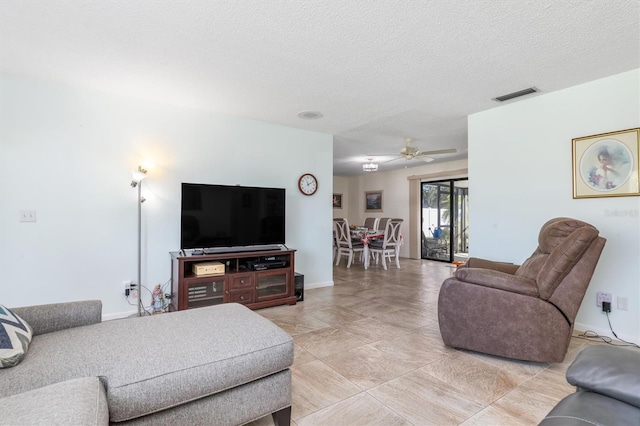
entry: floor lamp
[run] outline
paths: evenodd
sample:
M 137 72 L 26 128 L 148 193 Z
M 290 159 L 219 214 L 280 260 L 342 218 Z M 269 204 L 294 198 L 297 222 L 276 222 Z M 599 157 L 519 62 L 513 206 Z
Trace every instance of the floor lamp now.
M 137 215 L 137 281 L 138 295 L 137 300 L 138 312 L 138 316 L 142 316 L 141 293 L 142 288 L 141 281 L 141 252 L 142 228 L 141 230 L 142 222 L 141 214 L 142 210 L 142 203 L 146 200 L 141 196 L 142 180 L 146 177 L 147 171 L 142 166 L 138 166 L 138 170 L 133 172 L 133 179 L 130 186 L 137 189 L 137 206 L 138 208 Z

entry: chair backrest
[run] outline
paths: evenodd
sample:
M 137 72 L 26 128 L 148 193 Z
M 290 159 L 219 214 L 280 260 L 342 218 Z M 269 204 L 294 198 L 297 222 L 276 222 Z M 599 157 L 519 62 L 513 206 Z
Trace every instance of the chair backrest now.
M 364 224 L 363 226 L 369 230 L 373 230 L 376 229 L 378 218 L 369 217 L 365 219 Z
M 400 229 L 404 219 L 399 218 L 391 219 L 387 222 L 383 244 L 383 248 L 390 248 L 399 245 L 401 237 Z
M 377 225 L 376 230 L 381 231 L 386 231 L 386 227 L 391 218 L 380 218 Z
M 341 218 L 334 218 L 334 226 L 336 242 L 338 248 L 352 248 L 350 230 L 349 225 L 347 219 Z
M 514 275 L 521 276 L 535 280 L 541 298 L 554 304 L 563 312 L 569 321 L 573 323 L 606 241 L 592 225 L 578 220 L 567 218 L 555 218 L 544 224 L 540 231 L 538 241 L 539 245 L 532 255 L 520 266 Z

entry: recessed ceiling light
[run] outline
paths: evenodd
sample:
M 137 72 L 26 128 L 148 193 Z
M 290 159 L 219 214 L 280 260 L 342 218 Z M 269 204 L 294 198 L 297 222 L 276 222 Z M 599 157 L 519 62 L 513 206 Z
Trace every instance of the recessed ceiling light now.
M 308 120 L 315 119 L 319 119 L 323 117 L 323 114 L 317 111 L 303 111 L 297 114 L 299 118 L 306 119 L 310 119 Z

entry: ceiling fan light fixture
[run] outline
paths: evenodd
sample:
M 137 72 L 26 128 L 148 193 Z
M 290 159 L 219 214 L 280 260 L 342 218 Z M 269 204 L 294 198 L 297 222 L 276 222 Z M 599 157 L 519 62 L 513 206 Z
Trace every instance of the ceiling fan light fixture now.
M 378 164 L 372 162 L 372 160 L 369 160 L 369 162 L 364 164 L 363 165 L 363 171 L 366 172 L 374 172 L 378 170 Z

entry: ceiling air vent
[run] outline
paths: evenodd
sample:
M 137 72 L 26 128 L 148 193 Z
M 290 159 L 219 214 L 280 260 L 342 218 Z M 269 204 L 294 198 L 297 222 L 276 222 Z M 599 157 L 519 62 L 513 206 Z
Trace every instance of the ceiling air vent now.
M 525 89 L 508 94 L 491 99 L 498 102 L 502 102 L 519 97 L 531 94 L 539 91 L 538 89 L 534 87 L 530 87 L 530 88 Z

